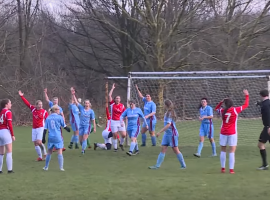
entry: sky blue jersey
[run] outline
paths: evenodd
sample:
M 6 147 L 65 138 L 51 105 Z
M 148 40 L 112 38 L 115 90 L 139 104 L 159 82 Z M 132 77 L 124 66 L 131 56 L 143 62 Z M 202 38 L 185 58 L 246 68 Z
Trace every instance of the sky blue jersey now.
M 79 111 L 78 107 L 74 104 L 69 104 L 70 116 L 70 123 L 79 122 L 80 118 L 79 115 Z
M 130 130 L 138 127 L 139 125 L 140 127 L 140 122 L 139 118 L 143 118 L 144 121 L 147 125 L 146 119 L 144 117 L 143 113 L 141 109 L 136 107 L 137 108 L 131 109 L 132 108 L 127 108 L 122 114 L 120 118 L 121 123 L 123 123 L 123 118 L 127 117 L 128 119 L 127 131 L 128 130 Z
M 165 134 L 174 136 L 178 136 L 178 132 L 176 127 L 175 122 L 170 116 L 170 114 L 167 118 L 166 114 L 167 116 L 167 113 L 165 113 L 164 120 L 164 127 L 168 124 L 170 124 L 170 126 L 165 132 Z
M 45 123 L 45 129 L 49 131 L 48 138 L 48 142 L 51 143 L 58 143 L 64 141 L 62 140 L 61 131 L 61 127 L 66 127 L 63 117 L 55 113 L 54 113 L 50 115 L 49 115 L 46 120 Z
M 51 101 L 49 101 L 49 107 L 51 108 L 53 106 L 53 102 Z M 60 110 L 60 114 L 64 113 L 63 112 L 63 110 L 58 104 L 58 106 Z
M 90 125 L 92 120 L 95 120 L 95 114 L 93 110 L 92 109 L 86 110 L 85 110 L 84 106 L 83 106 L 80 104 L 78 104 L 78 106 L 80 113 L 80 125 L 83 126 L 88 126 Z
M 149 101 L 149 103 L 144 96 L 142 99 L 144 103 L 144 114 L 145 116 L 151 114 L 152 112 L 156 112 L 156 105 L 153 101 Z M 156 118 L 154 114 L 153 116 L 153 120 L 156 120 Z
M 200 116 L 201 118 L 205 116 L 213 116 L 213 111 L 212 107 L 207 105 L 205 108 L 201 107 L 200 110 Z M 211 123 L 209 122 L 213 119 L 206 119 L 202 120 L 202 123 Z

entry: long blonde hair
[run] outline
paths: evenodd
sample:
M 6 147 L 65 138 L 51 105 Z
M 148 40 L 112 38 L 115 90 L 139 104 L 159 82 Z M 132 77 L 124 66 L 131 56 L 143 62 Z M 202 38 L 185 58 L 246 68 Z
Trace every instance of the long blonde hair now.
M 166 118 L 172 118 L 174 122 L 175 121 L 177 120 L 177 116 L 174 108 L 174 105 L 171 100 L 167 99 L 164 103 L 167 111 L 166 112 Z

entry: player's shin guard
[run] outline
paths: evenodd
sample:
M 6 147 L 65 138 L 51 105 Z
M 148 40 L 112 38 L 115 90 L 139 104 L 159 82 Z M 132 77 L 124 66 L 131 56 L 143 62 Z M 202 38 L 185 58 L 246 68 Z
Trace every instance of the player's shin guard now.
M 2 171 L 3 163 L 3 161 L 4 155 L 0 155 L 0 171 Z
M 212 150 L 212 154 L 215 155 L 216 155 L 216 147 L 215 142 L 211 142 Z
M 181 151 L 178 155 L 177 153 L 177 158 L 180 163 L 180 164 L 182 168 L 186 168 L 186 165 L 182 154 Z
M 136 141 L 135 150 L 135 151 L 139 151 L 138 141 L 137 143 Z
M 268 165 L 266 157 L 267 157 L 266 152 L 266 151 L 267 150 L 264 149 L 260 150 L 261 158 L 262 158 L 262 162 L 264 167 Z
M 12 156 L 12 152 L 6 154 L 6 159 L 7 169 L 8 171 L 12 171 L 13 167 L 13 161 Z
M 224 168 L 225 170 L 226 160 L 226 152 L 221 151 L 220 154 L 220 158 L 221 168 Z
M 201 153 L 203 146 L 203 142 L 200 142 L 198 146 L 197 154 L 198 153 L 200 156 L 201 154 Z
M 45 161 L 45 167 L 48 168 L 49 166 L 50 161 L 51 157 L 51 154 L 47 154 Z
M 120 140 L 120 144 L 123 145 L 125 140 L 125 138 L 121 137 Z
M 129 152 L 133 153 L 134 149 L 136 145 L 136 143 L 134 142 L 132 142 L 130 143 Z
M 82 150 L 85 150 L 87 146 L 87 140 L 83 140 L 82 145 Z
M 35 149 L 39 158 L 42 158 L 42 155 L 40 146 L 35 146 Z
M 62 154 L 58 154 L 58 158 L 59 168 L 62 169 L 63 169 L 64 159 Z
M 156 167 L 158 167 L 159 168 L 164 160 L 165 156 L 165 153 L 160 152 L 160 153 L 157 160 Z
M 156 146 L 156 136 L 151 136 L 152 145 L 155 146 Z
M 229 169 L 234 169 L 235 161 L 235 153 L 229 153 Z
M 113 143 L 114 149 L 117 149 L 118 147 L 117 142 L 118 144 L 118 140 L 117 139 L 113 139 Z
M 144 145 L 146 145 L 146 141 L 147 137 L 146 133 L 141 134 L 142 136 L 142 145 L 146 146 Z

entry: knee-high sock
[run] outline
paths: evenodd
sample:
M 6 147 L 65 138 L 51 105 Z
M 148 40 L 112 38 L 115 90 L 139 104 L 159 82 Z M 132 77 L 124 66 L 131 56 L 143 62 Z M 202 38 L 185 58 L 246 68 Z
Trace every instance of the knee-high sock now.
M 121 137 L 120 140 L 120 144 L 123 145 L 125 140 L 125 138 Z
M 147 137 L 146 133 L 141 134 L 142 136 L 142 144 L 145 145 L 146 145 L 146 141 Z
M 160 153 L 157 160 L 156 167 L 160 167 L 162 163 L 163 162 L 165 157 L 165 153 L 160 152 Z
M 215 142 L 211 142 L 212 150 L 212 154 L 215 155 L 216 155 L 216 147 Z
M 178 155 L 177 153 L 177 158 L 180 163 L 181 167 L 187 168 L 186 167 L 186 165 L 182 154 L 181 151 Z
M 13 167 L 13 162 L 12 155 L 12 151 L 11 153 L 7 153 L 6 156 L 6 162 L 8 171 L 12 171 Z
M 152 145 L 155 146 L 156 146 L 156 136 L 151 136 Z
M 42 158 L 41 148 L 39 146 L 35 146 L 35 149 L 37 153 L 39 158 Z
M 200 142 L 198 146 L 197 154 L 198 153 L 200 156 L 201 154 L 201 153 L 203 146 L 203 142 Z
M 2 171 L 3 163 L 3 161 L 4 155 L 0 155 L 0 171 Z
M 64 159 L 62 154 L 58 154 L 58 158 L 59 168 L 62 169 L 63 169 Z
M 235 153 L 229 153 L 229 169 L 234 169 L 235 161 Z
M 137 143 L 136 141 L 135 150 L 135 151 L 139 151 L 138 141 Z
M 79 136 L 75 135 L 74 138 L 74 143 L 78 144 L 79 142 Z
M 226 152 L 221 151 L 220 154 L 220 158 L 221 168 L 225 168 L 226 162 Z
M 131 142 L 130 147 L 130 148 L 129 152 L 133 153 L 134 147 L 135 149 L 136 143 L 135 142 Z
M 87 146 L 87 140 L 83 140 L 82 145 L 82 150 L 85 150 Z
M 262 160 L 263 166 L 267 166 L 268 165 L 267 162 L 266 156 L 267 158 L 266 154 L 266 150 L 265 149 L 261 149 L 263 150 L 260 150 L 260 152 Z
M 73 144 L 74 142 L 74 137 L 76 136 L 72 135 L 71 138 L 70 144 Z
M 118 147 L 118 143 L 117 145 L 118 141 L 117 139 L 113 139 L 113 143 L 114 149 L 117 149 Z
M 48 168 L 49 166 L 50 161 L 51 157 L 51 154 L 47 154 L 45 161 L 45 167 Z
M 47 153 L 45 145 L 42 143 L 41 144 L 39 147 L 40 147 L 43 154 L 43 155 L 47 155 Z

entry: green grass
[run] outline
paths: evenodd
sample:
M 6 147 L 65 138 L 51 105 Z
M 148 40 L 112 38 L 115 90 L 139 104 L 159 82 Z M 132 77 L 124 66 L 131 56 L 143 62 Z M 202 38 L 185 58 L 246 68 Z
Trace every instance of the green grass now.
M 140 154 L 130 158 L 124 152 L 102 151 L 87 150 L 85 155 L 81 156 L 79 150 L 67 150 L 64 154 L 64 164 L 65 172 L 59 172 L 56 153 L 52 155 L 49 171 L 43 171 L 44 162 L 35 162 L 36 156 L 35 150 L 31 141 L 31 128 L 25 127 L 15 127 L 16 142 L 15 140 L 13 156 L 15 174 L 1 174 L 0 179 L 0 199 L 45 200 L 84 200 L 88 199 L 95 200 L 127 200 L 172 200 L 176 199 L 191 200 L 215 200 L 219 199 L 226 200 L 241 200 L 268 199 L 270 181 L 269 176 L 269 171 L 255 171 L 261 162 L 256 144 L 262 126 L 260 120 L 239 120 L 239 145 L 236 155 L 236 164 L 235 168 L 236 174 L 220 174 L 220 167 L 219 158 L 208 158 L 212 150 L 206 140 L 202 154 L 202 158 L 198 159 L 193 157 L 198 141 L 198 131 L 199 123 L 191 121 L 179 124 L 179 143 L 180 149 L 184 155 L 187 166 L 187 170 L 180 170 L 176 156 L 169 150 L 162 165 L 159 170 L 148 170 L 148 166 L 155 164 L 160 147 L 151 147 L 148 139 L 148 147 L 140 148 Z M 91 135 L 91 143 L 98 141 L 102 142 L 101 128 L 96 133 Z M 218 147 L 219 122 L 215 121 L 215 138 Z M 65 133 L 65 145 L 66 148 L 72 133 Z M 3 171 L 6 172 L 6 166 L 4 161 Z M 158 127 L 162 126 L 162 122 Z

